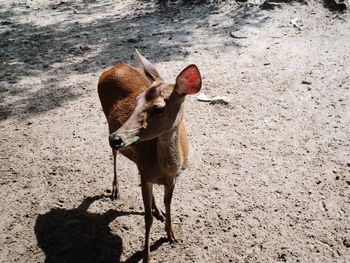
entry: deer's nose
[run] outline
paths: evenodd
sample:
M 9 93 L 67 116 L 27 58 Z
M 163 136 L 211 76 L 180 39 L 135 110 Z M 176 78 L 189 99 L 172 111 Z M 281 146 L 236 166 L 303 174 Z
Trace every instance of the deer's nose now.
M 122 138 L 118 136 L 114 135 L 110 135 L 109 138 L 109 142 L 110 146 L 114 149 L 116 149 L 120 148 L 125 145 L 125 144 Z

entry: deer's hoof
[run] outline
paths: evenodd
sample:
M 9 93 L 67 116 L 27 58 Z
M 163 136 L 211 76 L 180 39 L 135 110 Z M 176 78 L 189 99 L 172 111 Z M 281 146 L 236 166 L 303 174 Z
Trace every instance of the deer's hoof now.
M 120 194 L 118 193 L 112 193 L 111 195 L 111 199 L 114 200 L 120 200 L 121 198 Z
M 169 242 L 172 244 L 179 244 L 178 240 L 174 238 L 173 239 L 169 239 Z
M 113 200 L 116 200 L 121 199 L 120 194 L 119 192 L 114 189 L 112 189 L 112 191 L 108 189 L 106 189 L 104 194 L 106 197 L 110 197 L 112 201 Z
M 160 211 L 155 211 L 153 212 L 153 216 L 158 220 L 162 222 L 165 222 L 165 219 L 166 215 L 163 211 L 159 210 Z
M 167 236 L 170 243 L 178 243 L 177 239 L 176 239 L 174 234 L 172 230 L 168 231 L 167 232 Z

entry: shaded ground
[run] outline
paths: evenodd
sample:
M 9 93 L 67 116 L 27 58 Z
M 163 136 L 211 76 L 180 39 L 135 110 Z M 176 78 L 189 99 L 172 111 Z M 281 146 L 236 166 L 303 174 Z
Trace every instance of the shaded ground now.
M 182 1 L 159 2 L 129 1 L 32 1 L 0 1 L 0 168 L 0 262 L 136 262 L 140 259 L 144 233 L 143 212 L 138 173 L 133 164 L 121 157 L 118 162 L 122 199 L 114 202 L 102 195 L 112 184 L 112 163 L 107 138 L 107 126 L 97 96 L 96 86 L 100 72 L 118 62 L 134 63 L 134 48 L 138 49 L 154 63 L 166 79 L 173 80 L 187 64 L 196 63 L 203 74 L 203 93 L 214 95 L 224 95 L 233 99 L 230 105 L 211 105 L 197 101 L 195 97 L 187 98 L 186 117 L 191 149 L 190 166 L 181 177 L 176 188 L 173 205 L 176 235 L 182 241 L 176 247 L 165 242 L 164 226 L 159 222 L 154 223 L 152 230 L 153 262 L 350 262 L 350 139 L 350 32 L 349 13 L 332 13 L 317 2 L 282 4 L 280 9 L 271 11 L 261 10 L 260 2 L 234 3 L 229 1 L 195 4 Z M 289 23 L 297 17 L 300 30 Z M 157 190 L 158 200 L 162 199 L 160 186 Z

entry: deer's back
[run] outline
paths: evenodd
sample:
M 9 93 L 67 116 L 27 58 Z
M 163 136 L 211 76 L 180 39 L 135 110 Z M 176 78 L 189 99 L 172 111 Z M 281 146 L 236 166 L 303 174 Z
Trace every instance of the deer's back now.
M 98 92 L 104 113 L 107 118 L 110 134 L 120 128 L 125 121 L 130 117 L 136 105 L 136 100 L 137 96 L 150 87 L 151 83 L 142 71 L 125 64 L 117 64 L 112 68 L 102 73 L 99 80 L 98 87 Z

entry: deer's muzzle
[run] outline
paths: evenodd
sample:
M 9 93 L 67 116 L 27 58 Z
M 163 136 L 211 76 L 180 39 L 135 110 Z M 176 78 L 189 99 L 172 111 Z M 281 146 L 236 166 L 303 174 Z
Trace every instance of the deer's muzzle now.
M 128 146 L 139 141 L 141 139 L 137 136 L 126 137 L 124 138 L 121 136 L 114 133 L 109 136 L 109 143 L 112 148 L 117 150 Z

